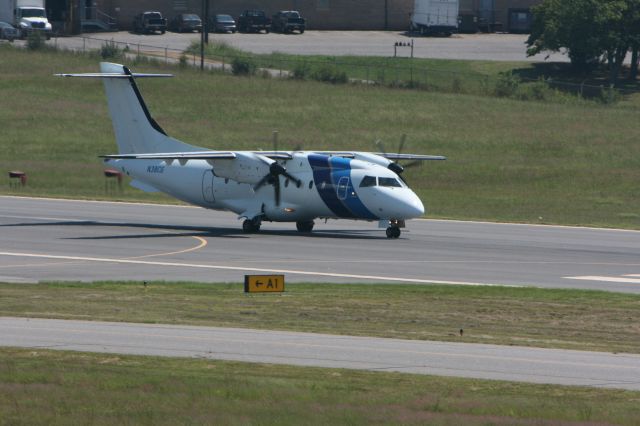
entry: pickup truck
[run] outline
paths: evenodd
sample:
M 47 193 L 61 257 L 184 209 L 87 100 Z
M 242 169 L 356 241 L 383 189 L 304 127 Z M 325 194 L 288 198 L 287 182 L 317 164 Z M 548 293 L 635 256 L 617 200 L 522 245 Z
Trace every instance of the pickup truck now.
M 266 16 L 265 12 L 261 10 L 245 10 L 238 18 L 236 21 L 236 25 L 239 32 L 259 32 L 263 30 L 267 33 L 269 33 L 271 23 L 270 19 Z
M 300 34 L 304 33 L 306 24 L 305 19 L 301 17 L 298 11 L 280 11 L 272 16 L 271 29 L 274 32 L 290 33 L 297 30 Z
M 134 17 L 133 28 L 134 33 L 152 33 L 159 32 L 163 35 L 166 31 L 167 27 L 167 21 L 160 12 L 154 11 L 147 11 L 139 14 Z

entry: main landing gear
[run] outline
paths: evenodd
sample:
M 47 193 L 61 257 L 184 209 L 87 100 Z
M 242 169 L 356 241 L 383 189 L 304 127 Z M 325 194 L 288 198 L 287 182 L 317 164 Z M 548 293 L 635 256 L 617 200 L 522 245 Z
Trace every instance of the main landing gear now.
M 255 218 L 253 219 L 248 219 L 244 220 L 242 227 L 244 232 L 247 233 L 255 233 L 259 232 L 261 224 L 261 219 L 259 218 Z
M 261 217 L 257 217 L 253 219 L 247 219 L 243 221 L 242 228 L 245 233 L 255 233 L 259 232 L 261 225 Z M 308 221 L 300 221 L 296 222 L 296 226 L 298 231 L 302 233 L 308 233 L 312 232 L 315 223 L 312 219 Z
M 298 231 L 302 233 L 310 233 L 312 230 L 314 226 L 314 222 L 315 221 L 312 220 L 308 221 L 300 221 L 296 222 L 296 226 Z

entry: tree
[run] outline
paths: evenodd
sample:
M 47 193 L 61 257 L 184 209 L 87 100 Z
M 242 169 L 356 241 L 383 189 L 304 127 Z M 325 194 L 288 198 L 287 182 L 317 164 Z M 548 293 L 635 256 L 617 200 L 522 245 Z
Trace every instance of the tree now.
M 559 51 L 565 48 L 574 68 L 582 72 L 588 71 L 592 66 L 597 64 L 604 58 L 608 62 L 610 84 L 615 84 L 627 53 L 630 48 L 634 51 L 637 59 L 638 46 L 640 46 L 640 0 L 544 0 L 542 4 L 533 8 L 534 20 L 532 31 L 527 41 L 529 56 L 545 51 Z
M 530 57 L 543 51 L 558 51 L 565 48 L 573 66 L 578 70 L 585 71 L 591 65 L 597 63 L 603 52 L 600 43 L 599 28 L 595 21 L 601 0 L 545 0 L 538 6 L 533 8 L 534 19 L 531 33 L 527 41 L 528 48 L 527 53 Z

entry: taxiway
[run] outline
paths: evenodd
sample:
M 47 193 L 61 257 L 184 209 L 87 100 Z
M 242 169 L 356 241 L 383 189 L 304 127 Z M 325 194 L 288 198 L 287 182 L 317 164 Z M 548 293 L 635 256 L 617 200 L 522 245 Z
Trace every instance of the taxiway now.
M 318 221 L 312 235 L 299 234 L 292 223 L 265 223 L 260 234 L 243 234 L 240 223 L 232 213 L 177 206 L 29 198 L 0 196 L 0 281 L 19 282 L 35 282 L 45 280 L 166 280 L 213 282 L 242 282 L 245 273 L 285 273 L 288 282 L 362 282 L 482 284 L 594 289 L 634 293 L 640 293 L 640 232 L 619 230 L 427 220 L 409 221 L 399 240 L 388 240 L 376 223 L 347 221 Z

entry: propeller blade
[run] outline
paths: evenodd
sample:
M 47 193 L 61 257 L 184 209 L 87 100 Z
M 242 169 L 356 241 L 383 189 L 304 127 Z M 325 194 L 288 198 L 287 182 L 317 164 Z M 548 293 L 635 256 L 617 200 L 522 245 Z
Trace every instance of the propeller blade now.
M 276 130 L 274 130 L 272 134 L 273 144 L 274 151 L 278 152 L 278 138 L 279 132 Z
M 386 151 L 382 142 L 379 138 L 378 140 L 375 141 L 375 144 L 378 148 L 383 154 L 386 154 Z
M 270 174 L 266 174 L 253 188 L 255 192 L 256 191 L 266 184 L 271 177 L 271 175 Z
M 397 153 L 400 154 L 402 153 L 406 139 L 406 135 L 407 136 L 404 132 L 401 136 L 401 137 Z
M 285 171 L 285 172 L 281 174 L 286 177 L 295 183 L 298 188 L 301 186 L 302 182 L 301 180 L 293 176 L 289 173 Z
M 276 206 L 279 206 L 280 204 L 280 180 L 279 176 L 275 176 L 274 186 L 275 194 L 275 202 Z

